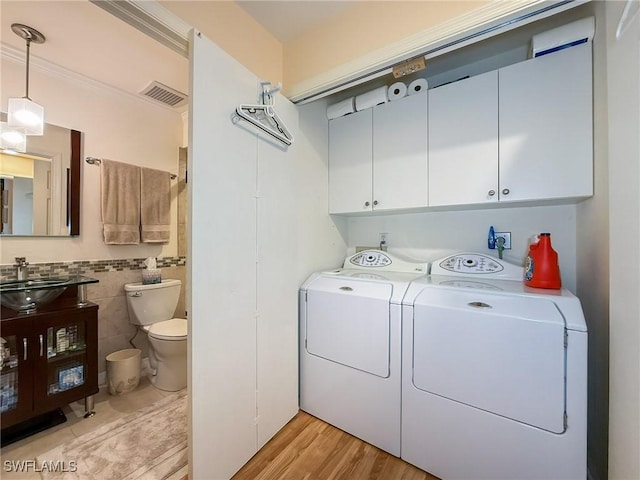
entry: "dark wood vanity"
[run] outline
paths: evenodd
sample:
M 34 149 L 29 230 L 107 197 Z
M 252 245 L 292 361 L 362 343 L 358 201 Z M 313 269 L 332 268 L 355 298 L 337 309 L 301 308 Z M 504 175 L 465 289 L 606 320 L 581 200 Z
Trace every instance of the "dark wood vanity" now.
M 79 305 L 77 289 L 82 287 L 70 287 L 57 299 L 29 314 L 19 313 L 2 305 L 1 311 L 0 332 L 2 339 L 2 349 L 0 377 L 0 396 L 2 435 L 2 444 L 11 443 L 16 435 L 21 438 L 66 420 L 60 408 L 72 402 L 89 398 L 86 409 L 93 410 L 92 395 L 98 393 L 98 305 L 88 302 Z

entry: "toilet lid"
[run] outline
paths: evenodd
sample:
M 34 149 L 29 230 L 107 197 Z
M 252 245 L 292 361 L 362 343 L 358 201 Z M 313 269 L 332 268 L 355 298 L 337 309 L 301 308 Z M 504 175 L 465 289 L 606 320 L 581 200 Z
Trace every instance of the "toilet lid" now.
M 147 331 L 150 337 L 161 340 L 183 340 L 187 338 L 187 320 L 185 319 L 174 318 L 169 320 L 164 321 L 153 324 L 149 327 Z

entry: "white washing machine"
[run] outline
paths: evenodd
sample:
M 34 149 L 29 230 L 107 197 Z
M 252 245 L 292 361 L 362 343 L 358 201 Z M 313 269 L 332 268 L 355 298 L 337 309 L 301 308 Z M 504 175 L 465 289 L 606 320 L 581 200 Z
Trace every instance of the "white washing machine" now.
M 428 264 L 407 262 L 379 250 L 367 250 L 346 258 L 343 269 L 312 274 L 300 289 L 300 409 L 396 456 L 400 455 L 401 386 L 401 322 L 402 300 L 410 282 L 427 273 Z
M 523 269 L 486 255 L 462 253 L 433 262 L 430 276 L 413 281 L 405 296 L 403 317 L 402 458 L 442 479 L 519 479 L 585 480 L 586 476 L 587 362 L 587 329 L 579 300 L 567 290 L 545 290 L 526 287 L 522 281 Z

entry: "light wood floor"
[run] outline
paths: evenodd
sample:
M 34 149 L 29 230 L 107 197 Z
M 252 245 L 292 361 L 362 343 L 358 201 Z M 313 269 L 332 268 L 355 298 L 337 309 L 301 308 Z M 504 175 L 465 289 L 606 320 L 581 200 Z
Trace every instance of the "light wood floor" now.
M 232 480 L 403 480 L 439 480 L 433 476 L 314 417 L 304 412 L 300 412 L 278 433 L 234 476 Z

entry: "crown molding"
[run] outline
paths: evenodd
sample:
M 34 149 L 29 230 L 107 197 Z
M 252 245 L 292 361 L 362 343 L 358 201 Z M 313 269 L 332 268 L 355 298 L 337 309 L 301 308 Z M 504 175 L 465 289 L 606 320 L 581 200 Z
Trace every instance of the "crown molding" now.
M 90 0 L 90 2 L 99 7 L 185 57 L 189 56 L 189 48 L 188 34 L 193 27 L 168 10 L 155 0 Z

